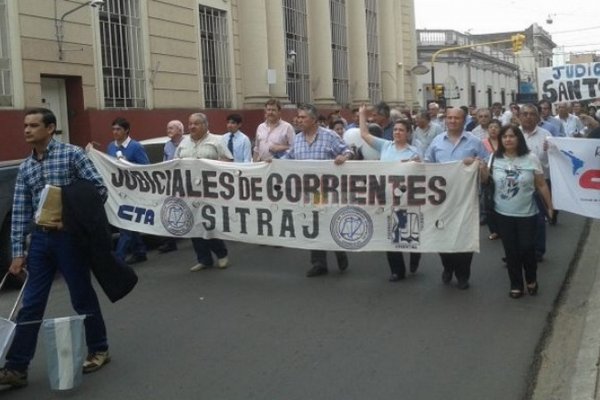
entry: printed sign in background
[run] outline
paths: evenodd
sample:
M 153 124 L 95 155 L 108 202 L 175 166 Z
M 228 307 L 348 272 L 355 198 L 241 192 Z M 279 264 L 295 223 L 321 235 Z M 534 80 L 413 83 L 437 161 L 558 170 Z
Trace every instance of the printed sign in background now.
M 552 195 L 554 208 L 593 218 L 600 218 L 600 139 L 562 138 L 549 138 L 549 157 L 550 173 L 552 184 Z
M 538 68 L 538 87 L 542 98 L 554 103 L 557 102 L 594 99 L 600 97 L 600 63 L 577 64 L 573 64 L 542 68 Z
M 91 150 L 89 154 L 109 188 L 109 197 L 106 206 L 109 221 L 117 227 L 161 236 L 217 238 L 253 243 L 312 249 L 362 251 L 372 250 L 438 252 L 479 251 L 479 213 L 477 195 L 478 164 L 467 166 L 461 163 L 436 164 L 365 161 L 348 162 L 336 167 L 332 161 L 301 161 L 275 160 L 271 163 L 232 163 L 208 160 L 183 159 L 148 165 L 135 165 L 112 158 L 96 150 Z

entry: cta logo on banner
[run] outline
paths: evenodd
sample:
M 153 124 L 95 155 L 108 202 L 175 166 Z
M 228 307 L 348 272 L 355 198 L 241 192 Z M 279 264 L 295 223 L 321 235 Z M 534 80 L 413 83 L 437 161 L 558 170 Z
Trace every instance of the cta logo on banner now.
M 479 250 L 478 163 L 466 167 L 462 162 L 431 164 L 408 162 L 350 161 L 338 167 L 331 161 L 309 161 L 275 160 L 270 163 L 234 163 L 197 159 L 179 159 L 152 165 L 136 165 L 112 158 L 96 150 L 90 150 L 89 156 L 102 176 L 108 189 L 108 199 L 105 206 L 109 222 L 119 228 L 161 236 L 217 238 L 252 243 L 324 250 L 372 251 L 461 252 Z
M 550 175 L 552 182 L 552 194 L 553 204 L 555 208 L 594 218 L 600 219 L 600 139 L 564 138 L 549 138 L 550 147 L 549 152 Z

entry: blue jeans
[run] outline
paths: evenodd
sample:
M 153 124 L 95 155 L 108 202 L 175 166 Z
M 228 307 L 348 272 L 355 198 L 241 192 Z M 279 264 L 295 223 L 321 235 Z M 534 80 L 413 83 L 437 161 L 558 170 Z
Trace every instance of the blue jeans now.
M 23 371 L 27 369 L 35 353 L 39 329 L 43 318 L 53 280 L 57 270 L 60 271 L 68 287 L 73 308 L 80 315 L 87 315 L 84 321 L 86 341 L 89 353 L 108 350 L 106 330 L 96 293 L 91 284 L 90 270 L 83 260 L 81 250 L 74 245 L 74 241 L 66 231 L 55 231 L 51 232 L 33 231 L 29 252 L 27 259 L 27 270 L 29 274 L 29 279 L 25 288 L 22 306 L 17 317 L 17 326 L 13 342 L 7 354 L 7 368 Z M 36 323 L 22 324 L 30 321 Z
M 197 256 L 197 261 L 202 264 L 206 266 L 212 266 L 213 264 L 212 252 L 220 259 L 226 257 L 228 253 L 227 249 L 223 240 L 219 239 L 214 239 L 192 238 L 192 244 Z
M 120 229 L 119 239 L 116 246 L 115 255 L 122 260 L 125 260 L 126 256 L 130 253 L 136 256 L 146 256 L 146 248 L 141 236 L 140 233 L 123 229 Z

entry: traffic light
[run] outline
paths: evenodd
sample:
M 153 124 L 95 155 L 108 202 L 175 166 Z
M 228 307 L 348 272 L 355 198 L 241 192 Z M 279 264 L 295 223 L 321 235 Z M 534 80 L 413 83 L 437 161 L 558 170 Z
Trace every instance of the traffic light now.
M 525 35 L 521 34 L 516 34 L 511 37 L 512 43 L 512 49 L 514 53 L 517 53 L 522 50 L 524 41 L 526 37 Z
M 434 89 L 435 91 L 435 98 L 438 99 L 443 98 L 445 93 L 444 92 L 444 85 L 442 84 L 436 84 Z

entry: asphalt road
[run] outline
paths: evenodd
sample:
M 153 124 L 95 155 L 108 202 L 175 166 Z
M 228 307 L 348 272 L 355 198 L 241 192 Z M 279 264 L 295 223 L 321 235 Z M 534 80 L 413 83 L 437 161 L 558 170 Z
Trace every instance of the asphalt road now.
M 51 392 L 47 379 L 43 343 L 30 367 L 29 387 L 0 394 L 1 398 L 22 399 L 202 399 L 215 400 L 254 399 L 315 399 L 417 399 L 503 400 L 522 399 L 527 389 L 536 348 L 579 240 L 586 219 L 561 212 L 558 226 L 548 228 L 548 253 L 539 268 L 540 295 L 516 300 L 508 298 L 508 276 L 501 260 L 502 248 L 500 241 L 487 241 L 487 229 L 481 229 L 481 252 L 474 257 L 470 290 L 464 291 L 440 283 L 441 267 L 437 254 L 424 254 L 419 271 L 404 281 L 390 284 L 384 253 L 351 253 L 349 270 L 340 275 L 330 254 L 330 275 L 307 279 L 308 251 L 234 243 L 229 243 L 231 268 L 190 273 L 187 269 L 195 263 L 190 241 L 180 241 L 180 251 L 167 254 L 150 253 L 148 262 L 135 266 L 141 278 L 137 288 L 125 299 L 113 305 L 100 293 L 111 345 L 112 362 L 99 372 L 85 376 L 82 386 L 68 393 Z M 59 279 L 55 284 L 46 316 L 72 315 L 66 289 Z M 11 295 L 3 295 L 0 299 L 5 306 Z

